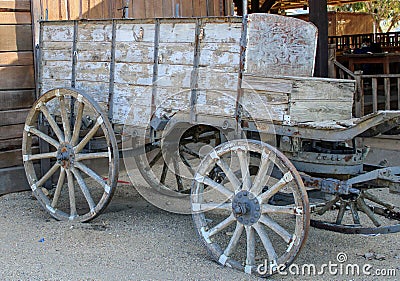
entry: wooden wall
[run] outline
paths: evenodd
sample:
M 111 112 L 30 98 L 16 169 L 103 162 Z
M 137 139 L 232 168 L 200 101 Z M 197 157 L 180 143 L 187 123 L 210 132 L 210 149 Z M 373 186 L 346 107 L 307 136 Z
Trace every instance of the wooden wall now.
M 151 18 L 174 17 L 195 17 L 218 16 L 225 16 L 232 15 L 232 0 L 40 0 L 41 17 L 45 20 L 85 19 L 96 19 L 119 18 L 125 17 L 134 18 Z
M 30 8 L 30 0 L 0 1 L 0 93 L 0 183 L 0 195 L 12 191 L 22 190 L 27 188 L 27 184 L 24 171 L 22 165 L 22 160 L 21 149 L 23 126 L 28 111 L 35 99 L 34 84 L 33 50 L 32 45 L 32 30 Z

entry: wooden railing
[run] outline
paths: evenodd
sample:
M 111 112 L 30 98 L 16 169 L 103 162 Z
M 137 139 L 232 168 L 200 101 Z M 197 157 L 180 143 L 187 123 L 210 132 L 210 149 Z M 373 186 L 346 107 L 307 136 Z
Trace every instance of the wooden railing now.
M 338 52 L 342 51 L 344 46 L 346 45 L 353 48 L 360 48 L 362 43 L 364 39 L 368 39 L 372 42 L 379 42 L 384 52 L 385 51 L 393 52 L 396 51 L 400 51 L 400 32 L 386 32 L 388 33 L 383 33 L 357 34 L 351 35 L 333 36 L 329 36 L 329 44 L 334 44 Z
M 336 78 L 356 80 L 356 88 L 354 102 L 353 115 L 356 117 L 361 117 L 367 114 L 375 112 L 379 110 L 400 110 L 400 74 L 387 74 L 363 75 L 362 72 L 352 72 L 344 66 L 338 62 L 334 61 L 335 70 L 334 74 Z

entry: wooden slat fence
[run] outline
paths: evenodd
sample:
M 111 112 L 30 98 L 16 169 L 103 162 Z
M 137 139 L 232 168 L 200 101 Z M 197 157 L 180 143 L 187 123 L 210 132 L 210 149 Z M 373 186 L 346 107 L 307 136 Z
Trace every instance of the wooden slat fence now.
M 21 0 L 9 1 L 0 1 L 0 101 L 0 184 L 0 195 L 13 191 L 25 190 L 27 187 L 27 183 L 22 165 L 22 160 L 21 149 L 23 126 L 28 111 L 35 99 L 34 82 L 33 52 L 32 43 L 32 29 L 30 7 L 30 0 Z

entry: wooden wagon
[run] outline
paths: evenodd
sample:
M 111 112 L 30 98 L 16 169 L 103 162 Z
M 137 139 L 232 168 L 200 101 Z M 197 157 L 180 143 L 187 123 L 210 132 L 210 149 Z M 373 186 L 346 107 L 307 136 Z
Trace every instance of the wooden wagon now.
M 117 185 L 120 151 L 132 183 L 145 198 L 162 209 L 179 213 L 192 213 L 196 229 L 214 259 L 222 264 L 256 274 L 273 274 L 280 265 L 288 266 L 295 258 L 305 241 L 312 215 L 314 225 L 347 233 L 383 233 L 399 231 L 400 214 L 397 206 L 374 194 L 376 187 L 399 194 L 400 167 L 372 167 L 364 164 L 367 149 L 357 141 L 356 136 L 371 136 L 385 132 L 397 133 L 400 122 L 400 112 L 381 112 L 361 118 L 351 118 L 355 85 L 354 81 L 312 77 L 315 57 L 317 31 L 313 25 L 297 19 L 266 14 L 253 14 L 244 17 L 181 19 L 72 21 L 42 22 L 38 52 L 38 99 L 27 117 L 23 138 L 23 159 L 28 180 L 37 199 L 52 216 L 59 220 L 86 221 L 94 218 L 107 206 Z M 265 258 L 267 267 L 261 270 L 257 263 L 265 263 L 255 257 Z

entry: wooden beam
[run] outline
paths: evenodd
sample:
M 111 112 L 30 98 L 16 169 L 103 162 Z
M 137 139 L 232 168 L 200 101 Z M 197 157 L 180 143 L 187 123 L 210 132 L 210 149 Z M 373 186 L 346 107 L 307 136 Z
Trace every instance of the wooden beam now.
M 32 107 L 31 106 L 35 99 L 35 94 L 34 90 L 14 90 L 9 91 L 0 91 L 0 110 L 7 110 Z
M 33 65 L 33 53 L 31 52 L 6 52 L 4 53 L 0 53 L 0 66 L 16 66 Z
M 33 66 L 10 66 L 6 67 L 0 67 L 0 77 L 3 77 L 0 80 L 0 89 L 27 89 L 34 88 L 34 73 Z
M 20 109 L 16 110 L 12 110 L 4 111 L 0 111 L 0 116 L 2 116 L 0 119 L 0 126 L 11 125 L 20 124 L 24 123 L 30 109 Z
M 0 0 L 0 10 L 4 10 L 21 11 L 30 11 L 30 0 Z
M 0 25 L 0 51 L 32 51 L 32 34 L 31 25 Z M 4 38 L 8 38 L 5 41 Z
M 318 38 L 316 60 L 315 71 L 314 76 L 319 77 L 328 77 L 328 21 L 327 4 L 327 0 L 309 0 L 309 4 L 310 22 L 314 23 L 318 29 Z

